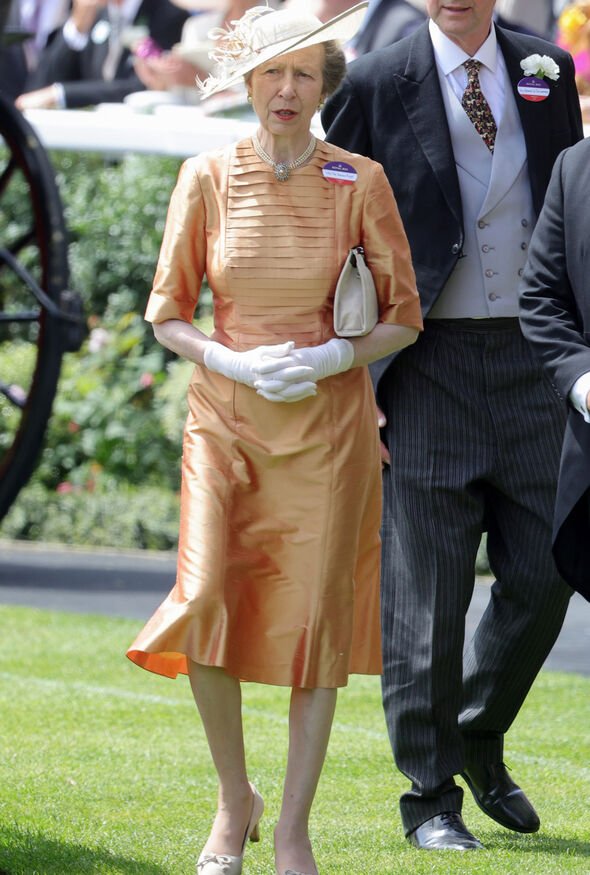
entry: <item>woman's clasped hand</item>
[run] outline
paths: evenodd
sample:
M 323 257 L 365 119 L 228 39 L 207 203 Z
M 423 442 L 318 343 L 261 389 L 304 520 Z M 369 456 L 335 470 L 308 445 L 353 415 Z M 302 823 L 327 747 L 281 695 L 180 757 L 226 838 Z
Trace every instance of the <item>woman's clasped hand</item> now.
M 262 345 L 244 352 L 237 352 L 213 341 L 207 344 L 204 355 L 205 366 L 231 379 L 256 389 L 258 394 L 270 401 L 291 403 L 316 395 L 317 381 L 347 370 L 352 366 L 354 359 L 354 347 L 350 341 L 339 338 L 317 346 L 296 349 L 293 341 L 272 345 Z

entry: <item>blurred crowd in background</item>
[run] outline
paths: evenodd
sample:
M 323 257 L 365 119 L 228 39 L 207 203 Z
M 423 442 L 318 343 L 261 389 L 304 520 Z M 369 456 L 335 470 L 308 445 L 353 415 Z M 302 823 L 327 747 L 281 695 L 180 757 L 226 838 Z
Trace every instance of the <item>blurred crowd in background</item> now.
M 195 86 L 195 77 L 205 78 L 211 68 L 209 53 L 213 47 L 209 32 L 241 16 L 249 7 L 262 4 L 259 0 L 84 0 L 9 0 L 9 9 L 0 52 L 0 90 L 23 110 L 37 108 L 78 108 L 108 102 L 119 102 L 146 91 L 166 102 L 199 103 L 199 94 Z M 497 0 L 495 16 L 499 25 L 536 34 L 565 47 L 574 57 L 584 120 L 590 124 L 590 2 L 568 2 L 564 0 Z M 372 0 L 362 29 L 346 48 L 349 59 L 391 43 L 406 36 L 426 19 L 425 0 Z M 301 5 L 325 22 L 353 6 L 357 0 L 268 0 L 268 6 Z M 239 90 L 232 96 L 238 103 L 245 93 Z

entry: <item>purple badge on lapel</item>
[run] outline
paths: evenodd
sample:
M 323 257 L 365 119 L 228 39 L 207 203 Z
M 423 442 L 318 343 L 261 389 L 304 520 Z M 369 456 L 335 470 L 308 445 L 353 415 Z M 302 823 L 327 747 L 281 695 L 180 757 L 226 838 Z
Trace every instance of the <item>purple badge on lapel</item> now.
M 519 95 L 530 102 L 539 102 L 544 100 L 549 96 L 550 88 L 544 79 L 534 76 L 522 78 L 518 83 L 517 88 Z
M 354 183 L 358 176 L 356 169 L 349 163 L 332 161 L 325 164 L 322 169 L 322 173 L 325 179 L 338 184 L 344 185 Z

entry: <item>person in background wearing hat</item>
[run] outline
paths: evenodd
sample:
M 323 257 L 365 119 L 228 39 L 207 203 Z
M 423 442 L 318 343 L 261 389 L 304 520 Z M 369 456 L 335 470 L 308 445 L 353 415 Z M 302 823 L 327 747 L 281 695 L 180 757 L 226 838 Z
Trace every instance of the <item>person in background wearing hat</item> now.
M 200 85 L 206 98 L 244 79 L 259 125 L 256 135 L 224 149 L 192 158 L 183 165 L 171 202 L 159 261 L 146 314 L 160 343 L 196 364 L 188 394 L 189 412 L 184 434 L 180 534 L 176 585 L 127 651 L 131 661 L 168 678 L 188 673 L 219 779 L 218 813 L 197 865 L 199 875 L 237 875 L 247 839 L 257 840 L 263 800 L 248 779 L 241 716 L 241 680 L 291 687 L 289 745 L 282 805 L 274 835 L 276 871 L 281 875 L 317 875 L 307 824 L 326 751 L 339 687 L 346 686 L 350 673 L 380 674 L 379 593 L 380 457 L 374 398 L 366 364 L 415 341 L 422 324 L 409 248 L 392 193 L 380 165 L 313 138 L 309 124 L 323 98 L 337 88 L 346 68 L 340 45 L 356 33 L 367 4 L 361 4 L 325 24 L 307 13 L 255 7 L 218 38 L 215 73 Z M 336 282 L 351 246 L 363 245 L 379 299 L 379 321 L 370 333 L 350 340 L 334 335 L 333 299 Z M 214 294 L 214 329 L 210 338 L 191 324 L 204 274 Z
M 404 834 L 417 849 L 468 851 L 483 847 L 462 820 L 463 789 L 454 779 L 460 774 L 483 812 L 506 828 L 525 833 L 539 830 L 540 817 L 505 765 L 504 738 L 559 633 L 572 592 L 559 576 L 551 554 L 551 527 L 565 412 L 523 337 L 518 323 L 518 286 L 533 229 L 557 154 L 583 136 L 572 57 L 543 39 L 506 30 L 494 24 L 495 0 L 426 0 L 429 20 L 404 40 L 361 57 L 349 65 L 343 86 L 327 103 L 321 118 L 328 140 L 381 162 L 396 196 L 410 244 L 425 321 L 418 343 L 372 368 L 378 400 L 387 421 L 383 431 L 392 459 L 384 474 L 382 608 L 384 709 L 395 760 L 410 782 L 400 801 Z M 494 582 L 487 607 L 470 641 L 465 642 L 465 616 L 473 592 L 477 551 L 484 531 Z
M 133 68 L 132 49 L 135 43 L 149 38 L 150 44 L 156 51 L 168 49 L 180 39 L 182 27 L 189 14 L 166 0 L 73 0 L 70 16 L 61 30 L 42 54 L 37 68 L 27 82 L 28 90 L 15 100 L 17 107 L 22 110 L 40 108 L 76 108 L 106 102 L 119 102 L 127 95 L 143 87 Z

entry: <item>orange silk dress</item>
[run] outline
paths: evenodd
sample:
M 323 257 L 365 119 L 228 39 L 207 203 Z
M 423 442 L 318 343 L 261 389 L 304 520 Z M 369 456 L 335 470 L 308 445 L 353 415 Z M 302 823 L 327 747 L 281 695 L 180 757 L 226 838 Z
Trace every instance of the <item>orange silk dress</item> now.
M 367 367 L 356 368 L 318 382 L 317 395 L 295 403 L 273 403 L 256 394 L 255 390 L 196 365 L 188 391 L 188 417 L 184 431 L 178 568 L 175 586 L 130 647 L 128 657 L 142 667 L 168 677 L 187 672 L 187 660 L 222 668 L 242 680 L 308 688 L 345 686 L 350 672 L 376 674 L 381 671 L 379 597 L 381 485 L 379 442 L 374 398 Z M 214 296 L 214 339 L 236 350 L 293 340 L 297 346 L 320 345 L 333 337 L 333 297 L 336 281 L 349 248 L 362 242 L 379 293 L 381 321 L 421 328 L 420 311 L 407 241 L 389 184 L 380 165 L 320 141 L 310 162 L 280 183 L 247 141 L 185 161 L 171 200 L 159 261 L 146 313 L 148 321 L 159 322 L 172 318 L 191 322 L 205 273 Z M 323 177 L 322 168 L 331 161 L 346 161 L 359 173 L 355 183 L 343 185 Z

